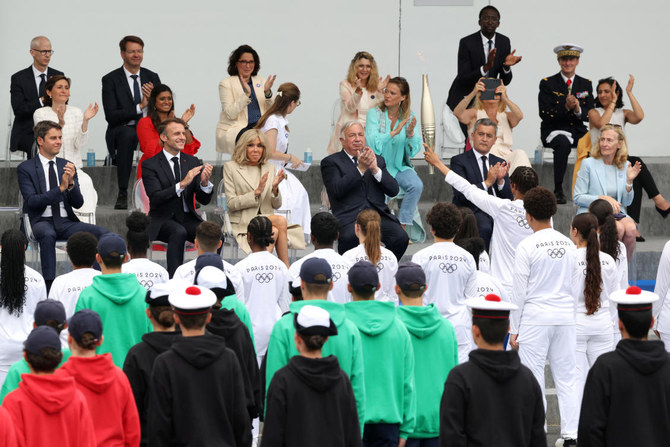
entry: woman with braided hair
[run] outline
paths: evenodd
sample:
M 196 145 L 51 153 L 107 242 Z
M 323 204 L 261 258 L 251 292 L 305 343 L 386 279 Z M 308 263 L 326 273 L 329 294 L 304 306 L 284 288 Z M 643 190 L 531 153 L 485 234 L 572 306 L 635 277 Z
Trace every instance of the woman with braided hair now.
M 37 303 L 47 298 L 47 292 L 45 282 L 40 273 L 25 265 L 25 253 L 26 243 L 23 233 L 16 229 L 10 229 L 3 233 L 0 241 L 2 250 L 0 257 L 0 347 L 0 384 L 4 381 L 10 366 L 23 357 L 23 343 L 27 338 L 33 328 L 34 313 Z
M 275 322 L 287 311 L 291 300 L 288 289 L 290 278 L 286 265 L 268 251 L 268 247 L 274 243 L 272 222 L 265 216 L 257 216 L 252 218 L 247 227 L 247 241 L 251 249 L 251 253 L 235 265 L 241 274 L 244 285 L 244 296 L 237 298 L 243 301 L 247 308 L 251 319 L 256 346 L 259 367 L 266 353 L 271 332 Z
M 615 260 L 609 255 L 601 251 L 598 239 L 598 220 L 593 214 L 585 213 L 575 216 L 571 224 L 570 237 L 577 247 L 577 255 L 572 276 L 573 294 L 576 300 L 576 324 L 577 354 L 576 361 L 578 400 L 580 405 L 588 371 L 600 354 L 613 350 L 613 337 L 612 333 L 613 321 L 616 311 L 615 307 L 610 308 L 608 297 L 610 291 L 617 290 L 616 281 L 617 269 Z

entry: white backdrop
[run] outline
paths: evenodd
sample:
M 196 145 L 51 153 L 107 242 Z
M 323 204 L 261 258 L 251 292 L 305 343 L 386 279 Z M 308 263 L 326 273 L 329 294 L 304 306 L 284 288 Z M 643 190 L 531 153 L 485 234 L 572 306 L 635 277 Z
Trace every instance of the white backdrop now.
M 0 78 L 6 87 L 0 106 L 0 141 L 5 142 L 8 132 L 10 75 L 33 62 L 28 52 L 30 39 L 39 33 L 50 37 L 55 53 L 50 64 L 72 78 L 71 104 L 84 109 L 90 101 L 98 101 L 102 109 L 90 124 L 89 146 L 95 149 L 99 160 L 107 153 L 103 137 L 106 127 L 101 101 L 101 77 L 122 64 L 117 43 L 124 34 L 137 34 L 145 40 L 144 66 L 158 72 L 162 80 L 174 90 L 178 116 L 192 103 L 198 108 L 190 126 L 203 145 L 198 155 L 207 159 L 215 158 L 214 135 L 220 109 L 217 84 L 225 76 L 229 52 L 244 42 L 250 44 L 261 54 L 261 75 L 278 74 L 276 85 L 287 80 L 296 83 L 302 91 L 302 104 L 289 118 L 292 128 L 290 150 L 300 157 L 308 146 L 317 160 L 325 156 L 329 138 L 332 105 L 338 97 L 338 84 L 344 77 L 352 55 L 362 49 L 374 54 L 382 74 L 402 75 L 410 81 L 414 111 L 420 113 L 421 73 L 428 73 L 438 118 L 456 71 L 458 39 L 477 30 L 477 13 L 489 1 L 475 0 L 473 6 L 415 7 L 412 0 L 341 0 L 334 2 L 303 0 L 236 2 L 221 0 L 96 2 L 77 0 L 62 2 L 35 0 L 28 2 L 4 2 L 0 8 Z M 493 3 L 502 13 L 499 31 L 509 37 L 523 61 L 515 67 L 509 94 L 526 116 L 514 132 L 515 146 L 526 150 L 530 157 L 539 140 L 537 93 L 539 79 L 559 71 L 552 47 L 570 41 L 586 47 L 577 73 L 593 80 L 612 75 L 625 87 L 629 72 L 636 76 L 635 92 L 647 115 L 642 124 L 628 128 L 631 152 L 640 155 L 666 156 L 665 128 L 667 118 L 653 92 L 670 71 L 670 61 L 663 51 L 665 19 L 670 12 L 668 0 L 648 0 L 634 3 L 627 0 L 604 2 L 527 0 L 501 0 Z

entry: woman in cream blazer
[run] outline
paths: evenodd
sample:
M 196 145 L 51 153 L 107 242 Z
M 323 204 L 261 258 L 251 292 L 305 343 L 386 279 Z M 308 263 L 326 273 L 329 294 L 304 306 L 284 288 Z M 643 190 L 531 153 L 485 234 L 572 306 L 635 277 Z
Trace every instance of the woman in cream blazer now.
M 219 93 L 222 109 L 216 131 L 216 151 L 222 153 L 233 153 L 237 136 L 244 128 L 252 128 L 273 102 L 272 86 L 276 77 L 272 75 L 265 79 L 257 75 L 260 68 L 260 60 L 256 51 L 248 45 L 242 45 L 232 52 L 229 58 L 228 72 L 231 76 L 219 82 Z M 250 105 L 254 109 L 256 105 L 259 109 L 250 118 L 249 113 Z
M 281 168 L 277 173 L 275 165 L 269 162 L 269 152 L 267 148 L 267 140 L 264 134 L 258 129 L 251 129 L 242 134 L 235 148 L 232 159 L 224 164 L 223 171 L 223 178 L 228 209 L 233 232 L 239 245 L 246 253 L 250 252 L 246 236 L 248 223 L 255 217 L 259 215 L 265 215 L 270 219 L 277 230 L 276 244 L 277 256 L 288 265 L 288 244 L 286 219 L 282 216 L 274 214 L 274 210 L 281 206 L 282 199 L 278 186 L 285 176 Z

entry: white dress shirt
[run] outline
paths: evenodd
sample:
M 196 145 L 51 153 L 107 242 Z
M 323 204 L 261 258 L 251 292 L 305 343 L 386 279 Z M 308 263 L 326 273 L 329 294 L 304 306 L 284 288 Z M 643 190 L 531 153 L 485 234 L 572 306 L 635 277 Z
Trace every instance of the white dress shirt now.
M 377 173 L 372 175 L 377 182 L 381 182 L 382 176 L 382 170 L 378 167 Z M 351 162 L 357 166 L 355 167 L 358 167 L 358 163 L 353 160 L 353 156 L 352 156 L 347 152 L 343 149 L 342 149 L 346 155 L 350 158 Z M 365 172 L 362 172 L 359 170 L 360 175 L 363 176 Z
M 489 49 L 489 45 L 488 43 L 489 39 L 480 32 L 480 35 L 482 39 L 483 50 L 484 54 L 484 61 L 488 62 Z M 492 41 L 492 45 L 491 49 L 497 48 L 495 44 L 497 34 L 493 34 L 495 35 L 490 39 Z M 489 73 L 484 71 L 483 65 L 480 69 L 482 76 L 486 77 Z M 507 67 L 503 66 L 503 70 L 505 73 L 509 73 L 511 69 Z
M 42 80 L 41 75 L 44 74 L 45 76 L 45 82 L 46 84 L 47 77 L 47 73 L 48 69 L 43 72 L 41 72 L 33 65 L 31 65 L 32 70 L 35 78 L 36 88 L 36 89 L 38 93 L 38 98 L 41 106 L 44 106 L 43 102 L 41 97 L 39 97 L 39 87 Z
M 46 186 L 46 190 L 48 191 L 55 187 L 59 187 L 61 179 L 63 178 L 59 178 L 58 168 L 55 157 L 51 160 L 50 160 L 45 157 L 40 153 L 38 153 L 39 160 L 42 165 L 45 178 Z M 50 161 L 54 162 L 54 168 L 56 172 L 56 177 L 58 181 L 58 185 L 51 185 L 49 176 L 50 170 Z M 59 203 L 60 207 L 60 216 L 67 219 L 68 217 L 67 212 L 65 209 L 63 200 L 61 199 Z M 48 205 L 45 209 L 46 210 L 42 213 L 42 217 L 52 217 L 52 211 L 51 206 Z
M 129 87 L 131 95 L 134 99 L 134 80 L 131 76 L 135 75 L 127 70 L 124 65 L 123 68 Z M 141 115 L 146 116 L 147 109 L 142 109 L 138 103 L 136 106 L 136 113 Z M 140 92 L 140 100 L 142 93 L 142 84 L 140 75 L 141 71 L 138 69 L 137 76 L 137 81 L 139 86 Z M 131 125 L 136 124 L 136 120 L 131 120 L 126 124 Z
M 185 197 L 181 196 L 184 189 L 180 188 L 181 180 L 185 177 L 185 173 L 182 171 L 182 167 L 180 161 L 180 154 L 174 155 L 170 154 L 167 150 L 163 149 L 162 153 L 163 153 L 167 160 L 172 172 L 174 173 L 174 164 L 172 160 L 175 157 L 177 157 L 179 164 L 179 173 L 181 177 L 180 179 L 176 179 L 175 187 L 175 191 L 177 196 L 182 198 L 183 208 L 185 212 L 189 211 L 185 201 Z M 207 186 L 202 186 L 201 182 L 199 185 L 202 191 L 208 194 L 212 192 L 213 188 L 213 183 L 208 180 Z M 195 178 L 192 180 L 195 181 Z

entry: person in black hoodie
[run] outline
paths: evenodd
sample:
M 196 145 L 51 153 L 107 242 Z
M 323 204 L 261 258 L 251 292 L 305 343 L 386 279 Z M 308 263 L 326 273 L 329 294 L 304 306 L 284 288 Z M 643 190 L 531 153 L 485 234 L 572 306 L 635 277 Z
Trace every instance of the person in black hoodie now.
M 141 342 L 133 346 L 129 351 L 124 362 L 123 370 L 127 377 L 131 386 L 139 414 L 142 435 L 140 446 L 146 446 L 148 441 L 147 422 L 147 414 L 149 399 L 149 390 L 151 383 L 151 374 L 154 362 L 157 356 L 169 349 L 176 338 L 180 335 L 176 330 L 174 313 L 168 301 L 168 296 L 171 289 L 175 287 L 176 281 L 170 281 L 166 283 L 155 284 L 147 293 L 144 301 L 148 304 L 146 314 L 153 327 L 153 332 L 143 334 Z
M 259 372 L 255 349 L 248 329 L 236 314 L 234 310 L 223 308 L 221 302 L 223 298 L 235 294 L 234 288 L 223 271 L 216 267 L 208 265 L 195 272 L 194 284 L 208 288 L 215 293 L 217 299 L 211 312 L 212 316 L 211 320 L 206 327 L 207 331 L 224 339 L 227 347 L 234 351 L 242 369 L 245 388 L 245 395 L 248 401 L 247 406 L 251 420 L 258 417 L 261 405 L 261 394 Z
M 472 309 L 473 318 L 472 328 L 473 338 L 479 349 L 470 352 L 469 361 L 455 367 L 450 372 L 446 381 L 440 409 L 440 447 L 474 447 L 485 446 L 508 447 L 547 447 L 547 442 L 544 428 L 545 414 L 541 390 L 530 369 L 522 365 L 517 350 L 503 351 L 503 342 L 509 329 L 509 311 L 517 309 L 516 305 L 502 301 L 496 294 L 465 300 L 466 305 Z
M 580 447 L 605 446 L 670 446 L 670 355 L 665 350 L 663 342 L 659 340 L 648 340 L 648 333 L 653 324 L 652 303 L 659 299 L 657 295 L 633 286 L 612 292 L 609 297 L 611 302 L 617 303 L 619 319 L 618 323 L 622 338 L 614 351 L 603 354 L 598 358 L 590 370 L 586 381 L 579 420 L 578 437 Z
M 307 446 L 330 447 L 361 447 L 361 433 L 353 390 L 347 375 L 340 367 L 336 356 L 322 357 L 322 347 L 330 336 L 337 335 L 337 327 L 330 318 L 328 311 L 314 305 L 305 305 L 294 317 L 294 325 L 296 329 L 294 340 L 300 355 L 292 357 L 286 366 L 278 370 L 273 376 L 268 391 L 264 426 L 260 447 Z
M 225 339 L 207 332 L 205 327 L 211 320 L 211 309 L 217 300 L 215 294 L 202 286 L 181 287 L 173 289 L 167 297 L 175 312 L 175 322 L 180 326 L 182 334 L 167 351 L 159 355 L 154 363 L 151 380 L 148 419 L 149 445 L 158 447 L 194 445 L 251 447 L 251 422 L 248 414 L 243 375 L 235 352 L 225 347 Z

